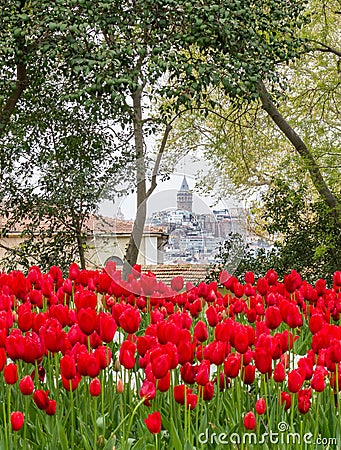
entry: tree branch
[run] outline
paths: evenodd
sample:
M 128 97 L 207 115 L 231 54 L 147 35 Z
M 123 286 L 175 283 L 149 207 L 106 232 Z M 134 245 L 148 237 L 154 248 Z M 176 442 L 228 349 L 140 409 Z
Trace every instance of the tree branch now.
M 20 62 L 17 66 L 17 75 L 16 86 L 11 94 L 8 98 L 3 108 L 0 112 L 0 136 L 3 134 L 9 122 L 11 116 L 24 90 L 27 88 L 28 84 L 27 74 L 25 65 Z
M 330 208 L 336 225 L 341 228 L 341 206 L 340 202 L 329 189 L 312 154 L 299 136 L 290 125 L 283 117 L 273 103 L 267 90 L 263 82 L 260 82 L 258 86 L 262 107 L 268 114 L 278 127 L 291 143 L 301 157 L 305 164 L 305 166 L 309 172 L 312 181 L 315 187 L 327 206 Z
M 320 45 L 322 47 L 316 47 L 315 50 L 318 51 L 330 53 L 332 53 L 339 57 L 341 57 L 341 51 L 340 51 L 325 44 L 318 41 L 312 40 L 310 41 L 313 42 L 316 44 Z
M 170 132 L 172 128 L 171 124 L 167 124 L 163 137 L 161 144 L 155 163 L 153 170 L 151 182 L 151 185 L 146 194 L 146 198 L 148 199 L 155 189 L 157 185 L 156 179 L 158 174 L 159 169 L 161 162 L 162 156 L 164 152 L 168 138 Z

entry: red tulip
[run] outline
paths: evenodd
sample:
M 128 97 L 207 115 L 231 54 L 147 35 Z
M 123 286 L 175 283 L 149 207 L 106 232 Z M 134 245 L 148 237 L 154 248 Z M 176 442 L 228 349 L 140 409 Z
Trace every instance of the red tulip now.
M 255 378 L 255 373 L 256 367 L 250 364 L 249 365 L 243 366 L 242 373 L 242 378 L 244 383 L 249 385 L 253 383 Z
M 122 344 L 120 349 L 119 360 L 122 365 L 127 369 L 131 369 L 134 367 L 135 363 L 135 359 L 136 345 L 131 342 L 126 340 Z
M 303 384 L 305 378 L 302 373 L 301 369 L 296 369 L 289 372 L 288 377 L 288 390 L 293 393 L 297 393 L 299 391 Z
M 151 400 L 155 398 L 156 394 L 156 388 L 155 383 L 151 382 L 153 381 L 144 380 L 140 389 L 139 395 L 147 400 Z
M 136 309 L 132 307 L 127 307 L 122 313 L 119 318 L 119 323 L 123 330 L 130 334 L 131 334 L 135 333 L 138 329 L 141 321 L 141 317 L 139 311 Z
M 240 358 L 233 354 L 230 354 L 226 360 L 224 362 L 224 372 L 227 377 L 234 378 L 238 376 L 241 365 L 241 363 Z
M 10 416 L 11 426 L 13 431 L 18 431 L 23 427 L 24 423 L 24 415 L 22 412 L 18 411 L 14 412 L 12 412 Z
M 108 367 L 112 359 L 112 352 L 110 348 L 106 346 L 100 346 L 95 349 L 94 354 L 100 366 L 101 371 L 102 370 Z
M 289 393 L 285 392 L 281 392 L 280 404 L 284 405 L 284 409 L 287 410 L 291 407 L 291 397 Z
M 101 370 L 100 364 L 98 358 L 94 355 L 96 354 L 87 354 L 86 361 L 86 375 L 91 376 L 89 377 L 94 378 L 98 376 Z
M 36 390 L 33 395 L 33 399 L 38 408 L 42 410 L 46 410 L 49 405 L 48 392 L 49 391 L 37 390 Z
M 206 325 L 202 320 L 199 320 L 196 324 L 194 328 L 194 337 L 200 342 L 205 342 L 208 338 L 208 333 Z
M 76 374 L 76 365 L 75 361 L 73 357 L 69 355 L 66 355 L 61 358 L 60 362 L 60 366 L 61 374 L 67 379 L 73 379 Z
M 168 371 L 166 375 L 162 378 L 157 380 L 157 389 L 161 392 L 167 392 L 170 387 L 170 371 Z
M 268 288 L 268 282 L 266 278 L 259 278 L 257 282 L 257 290 L 261 296 L 265 296 L 267 294 Z
M 18 380 L 18 369 L 16 364 L 15 363 L 11 363 L 4 367 L 4 379 L 6 383 L 11 385 L 15 384 Z
M 341 271 L 336 271 L 333 276 L 333 282 L 335 286 L 340 287 L 341 285 Z
M 49 316 L 57 319 L 63 327 L 69 325 L 70 321 L 69 313 L 69 309 L 67 305 L 58 304 L 56 305 L 52 305 L 49 310 Z
M 209 382 L 210 372 L 210 362 L 207 360 L 202 360 L 195 376 L 195 380 L 198 385 L 200 385 L 204 386 Z
M 152 272 L 148 272 L 141 275 L 140 280 L 140 284 L 142 288 L 144 295 L 149 296 L 154 292 L 157 286 L 157 281 L 155 276 Z
M 178 355 L 178 360 L 179 364 L 183 365 L 187 362 L 192 362 L 194 357 L 194 352 L 192 344 L 190 342 L 181 340 L 177 347 Z
M 56 414 L 56 400 L 50 399 L 49 398 L 48 406 L 45 410 L 46 414 L 51 416 Z
M 94 378 L 91 382 L 89 386 L 89 391 L 91 396 L 96 397 L 100 395 L 101 391 L 101 384 L 99 379 L 98 378 Z
M 252 285 L 255 281 L 255 277 L 253 272 L 246 272 L 244 278 L 246 283 L 248 283 Z
M 299 275 L 297 271 L 293 270 L 292 270 L 290 274 L 284 276 L 284 283 L 286 290 L 290 293 L 292 293 L 301 286 L 302 282 L 301 276 Z
M 21 380 L 19 384 L 19 388 L 22 394 L 25 395 L 30 395 L 33 393 L 34 389 L 34 384 L 32 379 L 31 376 L 27 375 L 21 379 Z
M 30 303 L 26 303 L 21 305 L 18 309 L 18 327 L 21 331 L 25 332 L 31 329 L 32 327 L 33 320 L 33 316 Z
M 144 421 L 149 431 L 154 434 L 158 434 L 161 430 L 162 421 L 161 420 L 161 416 L 160 412 L 156 411 L 148 415 L 148 416 Z
M 72 379 L 71 380 L 67 379 L 62 375 L 62 383 L 64 387 L 67 391 L 71 391 L 69 390 L 75 391 L 77 388 L 80 382 L 82 377 L 81 376 L 79 373 L 76 373 L 75 377 Z
M 77 316 L 77 321 L 79 326 L 81 330 L 84 334 L 88 335 L 92 334 L 94 330 L 96 325 L 97 315 L 95 310 L 91 308 L 87 307 L 89 308 L 83 308 L 78 311 Z
M 189 393 L 192 393 L 192 389 L 188 388 L 186 385 L 182 384 L 180 385 L 178 385 L 174 386 L 173 390 L 174 394 L 174 398 L 176 402 L 183 405 L 185 402 L 185 397 L 187 397 Z
M 183 381 L 188 384 L 194 384 L 198 368 L 199 367 L 191 365 L 189 362 L 187 362 L 181 367 L 180 372 L 181 376 Z
M 188 393 L 187 396 L 186 401 L 187 407 L 188 407 L 192 410 L 196 407 L 198 399 L 198 397 L 197 395 L 192 393 Z
M 236 350 L 237 351 L 242 354 L 243 354 L 247 351 L 249 343 L 248 339 L 248 335 L 247 331 L 243 328 L 237 330 L 234 337 L 234 346 Z
M 275 329 L 281 324 L 282 320 L 281 314 L 279 308 L 275 306 L 271 306 L 266 309 L 265 318 L 265 320 L 266 326 L 270 329 L 274 330 Z
M 2 346 L 0 349 L 0 372 L 2 371 L 5 366 L 7 359 L 7 357 L 5 349 Z
M 215 307 L 211 305 L 211 306 L 208 307 L 205 314 L 206 314 L 208 324 L 212 327 L 214 327 L 217 325 L 219 321 L 217 312 Z
M 170 361 L 168 355 L 162 354 L 161 355 L 156 357 L 157 358 L 151 358 L 151 365 L 154 376 L 158 379 L 162 378 L 166 375 L 170 368 Z
M 310 358 L 304 357 L 305 358 L 300 358 L 300 360 L 298 362 L 298 367 L 304 370 L 305 374 L 305 380 L 310 380 L 313 374 L 313 362 Z
M 317 392 L 323 392 L 326 387 L 326 385 L 323 373 L 315 371 L 311 381 L 311 387 Z
M 224 361 L 226 354 L 226 342 L 218 341 L 214 341 L 210 343 L 204 348 L 204 353 L 205 359 L 207 359 L 213 364 L 218 365 L 216 366 L 221 365 Z
M 285 371 L 284 364 L 281 362 L 279 362 L 275 367 L 273 377 L 275 381 L 276 382 L 280 383 L 284 381 L 285 377 Z
M 184 285 L 184 281 L 182 276 L 175 276 L 171 281 L 171 288 L 176 291 L 178 291 L 178 292 L 182 290 Z
M 72 280 L 76 280 L 78 278 L 80 271 L 78 265 L 76 263 L 72 263 L 69 268 L 69 279 Z
M 255 409 L 258 415 L 261 415 L 265 413 L 266 409 L 266 403 L 264 398 L 261 398 L 257 400 L 255 405 Z
M 254 352 L 254 358 L 255 364 L 257 368 L 262 374 L 271 373 L 272 367 L 272 357 L 270 352 L 265 348 L 261 347 L 257 347 Z
M 339 363 L 341 360 L 341 344 L 340 340 L 336 339 L 333 339 L 330 344 L 331 356 L 330 354 L 332 362 L 337 363 Z
M 308 389 L 304 390 L 300 390 L 297 395 L 298 397 L 298 409 L 300 413 L 305 414 L 309 411 L 311 404 L 311 389 Z
M 223 322 L 217 324 L 215 328 L 215 339 L 218 341 L 228 342 L 230 340 L 233 323 L 231 320 L 232 319 L 228 319 Z
M 250 411 L 245 415 L 244 420 L 244 427 L 248 430 L 254 430 L 256 427 L 256 418 L 253 412 L 251 411 Z

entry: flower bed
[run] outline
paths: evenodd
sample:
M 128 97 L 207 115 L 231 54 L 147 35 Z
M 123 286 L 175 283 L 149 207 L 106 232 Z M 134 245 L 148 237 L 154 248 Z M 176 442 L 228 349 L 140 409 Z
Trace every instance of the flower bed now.
M 273 270 L 256 281 L 250 271 L 243 282 L 223 271 L 218 282 L 194 286 L 176 277 L 169 288 L 151 273 L 141 274 L 137 265 L 127 281 L 121 279 L 121 273 L 111 264 L 102 271 L 82 271 L 73 263 L 66 279 L 56 266 L 43 275 L 37 267 L 32 267 L 26 277 L 19 271 L 0 274 L 0 322 L 1 417 L 0 448 L 49 449 L 164 449 L 275 448 L 339 448 L 341 419 L 339 412 L 341 377 L 340 371 L 341 351 L 341 272 L 335 272 L 332 287 L 327 289 L 325 280 L 318 280 L 314 287 L 303 280 L 294 270 L 281 283 Z

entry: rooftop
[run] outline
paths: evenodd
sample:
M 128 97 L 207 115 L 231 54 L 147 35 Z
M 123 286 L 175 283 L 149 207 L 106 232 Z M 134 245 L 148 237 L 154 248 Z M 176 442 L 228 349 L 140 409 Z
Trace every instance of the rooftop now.
M 194 264 L 188 264 L 174 265 L 168 264 L 166 265 L 142 265 L 142 271 L 145 272 L 150 271 L 154 273 L 159 281 L 162 281 L 168 285 L 170 285 L 172 279 L 177 276 L 182 276 L 184 280 L 184 283 L 189 282 L 195 284 L 205 279 L 207 274 L 208 265 Z

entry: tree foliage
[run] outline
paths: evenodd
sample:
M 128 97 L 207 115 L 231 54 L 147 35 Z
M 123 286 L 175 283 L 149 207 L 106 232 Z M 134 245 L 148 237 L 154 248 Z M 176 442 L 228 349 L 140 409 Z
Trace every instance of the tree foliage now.
M 137 192 L 137 208 L 140 214 L 135 223 L 134 235 L 127 253 L 135 245 L 128 258 L 131 265 L 135 262 L 145 219 L 145 204 L 155 185 L 161 156 L 165 149 L 170 131 L 177 117 L 187 109 L 206 107 L 207 103 L 213 108 L 217 107 L 217 100 L 209 95 L 213 87 L 219 86 L 236 106 L 257 101 L 259 94 L 259 83 L 265 79 L 275 86 L 281 85 L 280 64 L 285 64 L 297 56 L 304 43 L 298 33 L 306 21 L 304 14 L 305 2 L 300 0 L 235 1 L 213 2 L 204 5 L 197 0 L 176 1 L 172 0 L 139 0 L 134 2 L 75 0 L 57 1 L 52 4 L 46 0 L 12 0 L 0 11 L 0 72 L 2 76 L 0 125 L 3 133 L 7 132 L 10 149 L 11 127 L 21 124 L 23 137 L 27 130 L 25 110 L 30 110 L 38 98 L 44 102 L 43 110 L 49 111 L 46 84 L 55 84 L 63 101 L 78 102 L 85 114 L 94 113 L 111 120 L 113 129 L 125 134 L 124 142 L 130 146 L 138 164 L 134 182 Z M 161 138 L 149 189 L 146 182 L 146 137 L 153 135 Z M 4 158 L 3 166 L 7 169 L 12 167 L 13 151 L 10 160 Z
M 231 234 L 221 248 L 217 257 L 218 264 L 209 272 L 210 279 L 222 269 L 226 269 L 237 276 L 244 276 L 247 271 L 253 271 L 257 277 L 261 277 L 270 269 L 275 269 L 281 278 L 293 269 L 297 270 L 308 280 L 312 283 L 316 282 L 318 278 L 325 278 L 331 282 L 333 274 L 338 269 L 341 256 L 341 231 L 335 224 L 324 202 L 320 200 L 313 201 L 309 199 L 309 188 L 307 184 L 296 183 L 296 186 L 290 186 L 285 180 L 279 180 L 262 196 L 262 207 L 261 212 L 265 230 L 272 241 L 272 247 L 253 249 L 245 240 L 244 236 L 237 234 Z M 237 258 L 238 264 L 232 267 Z

